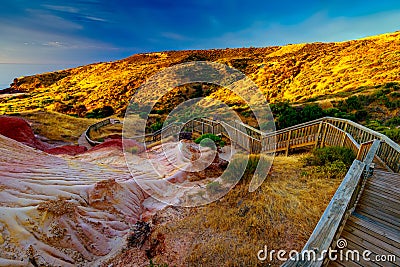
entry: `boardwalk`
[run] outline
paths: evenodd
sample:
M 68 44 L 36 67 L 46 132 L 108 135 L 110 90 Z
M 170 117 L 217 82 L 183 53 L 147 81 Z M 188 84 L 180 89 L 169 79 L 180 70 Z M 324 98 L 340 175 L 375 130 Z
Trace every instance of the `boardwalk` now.
M 368 250 L 372 252 L 369 257 L 372 261 L 367 261 L 361 257 L 359 261 L 349 261 L 344 258 L 330 263 L 329 266 L 400 266 L 400 175 L 382 171 L 375 171 L 372 177 L 368 179 L 355 210 L 348 219 L 340 236 L 347 241 L 347 247 L 342 251 L 355 250 L 362 252 Z M 395 255 L 398 262 L 375 262 L 377 255 L 382 256 Z
M 230 139 L 231 143 L 250 153 L 283 153 L 288 154 L 298 148 L 334 146 L 342 146 L 352 149 L 357 156 L 303 249 L 296 259 L 291 259 L 285 262 L 282 266 L 311 266 L 315 267 L 328 266 L 400 266 L 400 146 L 388 137 L 354 122 L 337 118 L 327 117 L 294 126 L 274 132 L 266 133 L 237 121 L 223 122 L 204 118 L 191 120 L 183 125 L 171 124 L 157 132 L 140 137 L 144 142 L 154 142 L 170 136 L 179 136 L 179 131 L 220 134 Z M 369 256 L 375 259 L 377 255 L 395 255 L 396 259 L 391 262 L 366 261 L 362 259 L 354 261 L 331 261 L 324 252 L 336 248 L 337 241 L 341 238 L 345 239 L 348 244 L 344 252 L 355 249 L 361 252 L 368 249 L 373 253 Z M 306 259 L 300 256 L 310 251 L 315 252 L 316 260 Z M 100 127 L 108 121 L 103 121 L 92 127 Z M 91 139 L 87 136 L 89 143 Z

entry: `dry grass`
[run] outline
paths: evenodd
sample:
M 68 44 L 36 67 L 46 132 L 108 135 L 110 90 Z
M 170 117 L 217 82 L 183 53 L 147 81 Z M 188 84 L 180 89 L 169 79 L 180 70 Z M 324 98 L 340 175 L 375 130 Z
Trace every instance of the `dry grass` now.
M 96 140 L 102 139 L 103 140 L 108 137 L 108 136 L 117 134 L 122 136 L 122 132 L 123 124 L 111 124 L 107 125 L 98 129 L 99 130 L 93 130 L 89 132 L 91 139 Z
M 77 143 L 77 141 L 82 134 L 87 128 L 87 127 L 96 122 L 100 120 L 96 119 L 91 119 L 77 118 L 70 116 L 54 112 L 46 111 L 37 111 L 35 112 L 23 112 L 18 114 L 18 116 L 24 118 L 30 122 L 35 133 L 54 141 L 62 141 L 71 143 Z
M 188 244 L 183 253 L 187 256 L 177 265 L 202 266 L 266 266 L 266 262 L 262 262 L 257 259 L 257 252 L 266 245 L 270 249 L 301 250 L 340 183 L 342 179 L 327 179 L 320 175 L 313 174 L 312 167 L 304 167 L 300 156 L 293 156 L 289 157 L 277 156 L 270 174 L 262 186 L 253 193 L 248 192 L 248 184 L 240 183 L 235 188 L 219 201 L 203 207 L 191 209 L 187 216 L 180 220 L 165 224 L 158 225 L 152 235 L 153 239 L 161 235 L 166 237 L 166 244 Z M 167 250 L 164 254 L 155 256 L 154 261 L 171 263 L 174 253 Z M 277 267 L 282 262 L 275 261 L 267 263 Z

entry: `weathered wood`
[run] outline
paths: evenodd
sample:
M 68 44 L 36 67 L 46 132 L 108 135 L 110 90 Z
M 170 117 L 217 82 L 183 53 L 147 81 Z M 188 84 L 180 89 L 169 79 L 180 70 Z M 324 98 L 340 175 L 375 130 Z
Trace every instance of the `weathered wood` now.
M 116 119 L 108 118 L 106 119 L 91 125 L 87 128 L 84 134 L 85 138 L 90 145 L 93 146 L 97 145 L 103 143 L 101 142 L 90 139 L 90 132 L 93 130 L 97 130 L 100 128 L 110 124 L 121 123 L 120 120 Z
M 343 221 L 346 212 L 349 208 L 350 202 L 360 183 L 365 164 L 361 161 L 355 160 L 346 175 L 332 199 L 303 249 L 302 252 L 311 250 L 315 251 L 317 257 L 321 257 L 321 252 L 325 250 L 326 251 L 331 247 L 338 230 Z M 309 261 L 300 259 L 298 260 L 289 260 L 281 266 L 322 266 L 324 262 L 322 261 Z
M 317 137 L 316 135 L 315 142 L 315 146 L 313 147 L 317 148 L 319 143 L 319 140 L 322 128 L 323 122 L 321 121 L 318 126 Z
M 290 129 L 289 132 L 287 134 L 288 138 L 287 136 L 286 147 L 286 153 L 285 151 L 286 156 L 288 156 L 290 145 L 290 143 L 292 132 Z
M 365 158 L 366 152 L 366 147 L 360 151 L 359 143 L 363 140 L 378 139 L 383 141 L 379 149 L 376 154 L 376 158 L 387 170 L 395 172 L 400 172 L 400 146 L 385 136 L 356 123 L 343 119 L 328 117 L 319 119 L 290 127 L 275 132 L 265 133 L 255 128 L 238 121 L 234 121 L 230 124 L 205 118 L 194 119 L 188 122 L 183 131 L 191 130 L 192 132 L 221 134 L 230 138 L 232 143 L 241 147 L 250 152 L 261 151 L 267 152 L 280 151 L 284 151 L 287 155 L 291 148 L 308 147 L 312 142 L 315 147 L 328 145 L 332 146 L 336 145 L 349 147 L 356 152 L 360 152 L 359 159 Z M 153 133 L 152 137 L 147 135 L 140 137 L 134 137 L 142 139 L 146 142 L 152 142 L 160 140 L 162 135 L 168 135 L 177 130 L 172 128 L 168 129 L 163 129 L 159 132 Z M 101 143 L 90 139 L 88 132 L 89 128 L 94 129 L 109 123 L 108 119 L 90 126 L 87 131 L 85 138 L 89 139 L 88 142 L 94 145 Z M 225 128 L 230 126 L 230 137 Z

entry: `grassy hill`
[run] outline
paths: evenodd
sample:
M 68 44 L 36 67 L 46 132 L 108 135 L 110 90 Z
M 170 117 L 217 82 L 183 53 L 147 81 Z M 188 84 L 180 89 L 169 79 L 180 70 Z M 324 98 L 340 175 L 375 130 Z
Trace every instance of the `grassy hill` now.
M 126 106 L 138 87 L 152 75 L 164 68 L 188 61 L 205 60 L 227 64 L 245 73 L 257 84 L 270 102 L 289 101 L 293 106 L 316 102 L 324 109 L 336 108 L 341 112 L 357 113 L 355 109 L 341 110 L 341 106 L 351 96 L 375 97 L 360 108 L 370 116 L 363 121 L 372 120 L 372 125 L 385 126 L 385 123 L 399 116 L 400 102 L 399 94 L 400 70 L 400 31 L 362 39 L 343 42 L 299 44 L 261 48 L 218 49 L 208 50 L 174 51 L 144 54 L 138 54 L 118 61 L 98 63 L 67 70 L 17 78 L 12 83 L 11 88 L 22 93 L 17 95 L 0 97 L 0 114 L 8 114 L 39 110 L 46 111 L 54 111 L 75 116 L 92 118 L 113 114 L 123 116 Z M 177 103 L 190 97 L 212 95 L 241 110 L 245 121 L 251 124 L 248 114 L 240 101 L 222 88 L 211 85 L 192 84 L 183 86 L 166 95 L 157 107 L 157 114 L 166 113 Z

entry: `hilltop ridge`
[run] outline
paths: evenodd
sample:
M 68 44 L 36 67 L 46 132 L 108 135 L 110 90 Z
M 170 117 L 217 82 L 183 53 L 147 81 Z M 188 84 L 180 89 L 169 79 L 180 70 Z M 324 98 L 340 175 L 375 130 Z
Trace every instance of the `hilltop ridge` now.
M 11 84 L 11 90 L 26 93 L 23 95 L 0 99 L 0 112 L 5 113 L 20 112 L 28 110 L 43 109 L 81 116 L 99 107 L 110 106 L 118 113 L 122 113 L 138 87 L 151 76 L 164 68 L 188 61 L 204 60 L 223 63 L 242 71 L 257 84 L 270 102 L 286 100 L 293 102 L 306 101 L 317 97 L 333 95 L 342 92 L 361 91 L 370 87 L 392 82 L 400 81 L 400 31 L 351 41 L 326 43 L 292 44 L 284 46 L 275 46 L 260 48 L 248 48 L 172 51 L 138 54 L 113 62 L 96 63 L 71 69 L 18 78 Z M 218 97 L 224 99 L 226 91 L 210 90 Z

